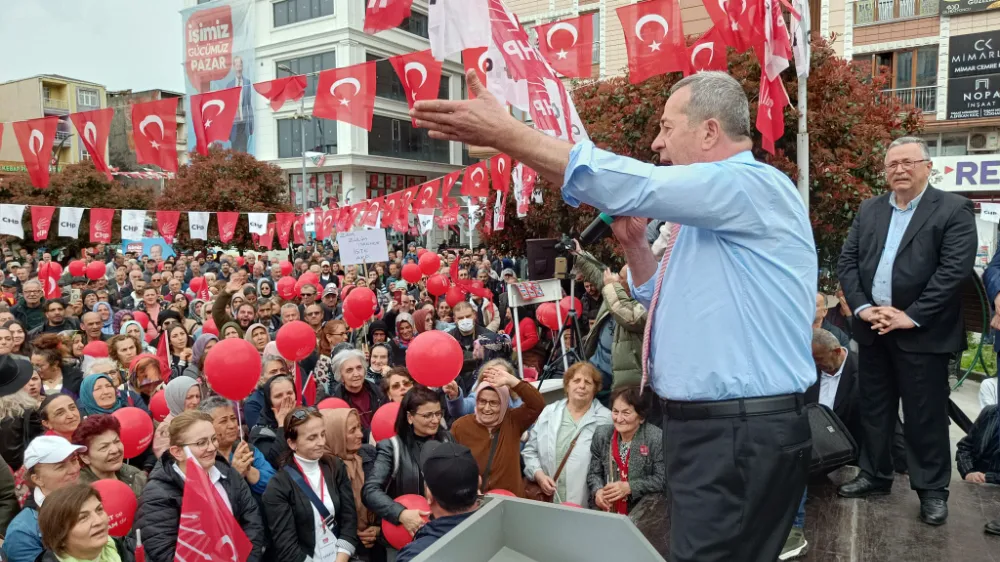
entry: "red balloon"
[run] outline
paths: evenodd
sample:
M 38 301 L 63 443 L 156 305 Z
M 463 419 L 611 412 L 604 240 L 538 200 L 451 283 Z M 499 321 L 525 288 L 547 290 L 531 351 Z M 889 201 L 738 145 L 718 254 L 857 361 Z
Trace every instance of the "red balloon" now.
M 319 402 L 317 406 L 319 410 L 349 409 L 352 407 L 347 402 L 339 398 L 333 397 L 329 397 Z
M 307 279 L 300 278 L 295 282 L 294 289 L 296 294 L 301 295 L 303 288 L 308 285 L 312 285 L 317 292 L 320 292 L 319 288 L 318 288 L 316 283 L 312 283 L 311 281 Z
M 293 265 L 290 261 L 286 260 L 281 260 L 280 265 L 282 275 L 287 276 L 291 275 L 293 270 Z
M 494 489 L 487 491 L 485 495 L 505 496 L 512 497 L 517 497 L 516 494 L 504 489 Z
M 242 267 L 246 262 L 245 258 L 242 256 L 237 256 L 236 259 L 237 264 Z
M 378 408 L 372 418 L 371 428 L 371 432 L 376 442 L 386 439 L 396 435 L 395 426 L 396 419 L 400 406 L 398 402 L 389 402 Z
M 366 319 L 362 319 L 353 314 L 349 309 L 345 307 L 343 317 L 344 321 L 348 324 L 349 328 L 354 329 L 359 328 L 365 324 Z
M 132 313 L 133 319 L 139 323 L 143 330 L 147 330 L 149 325 L 150 320 L 147 314 L 143 311 L 134 311 Z
M 129 459 L 134 458 L 141 454 L 149 447 L 153 437 L 153 425 L 152 420 L 146 412 L 136 407 L 124 407 L 117 410 L 112 414 L 121 424 L 120 438 L 124 449 L 124 458 Z
M 419 268 L 423 274 L 430 276 L 436 273 L 440 268 L 441 262 L 440 258 L 436 253 L 426 252 L 418 258 Z
M 106 342 L 102 341 L 92 341 L 85 345 L 83 349 L 83 354 L 91 357 L 100 358 L 108 357 L 108 347 Z
M 418 262 L 419 264 L 419 258 L 421 258 L 424 254 L 428 252 L 429 251 L 423 248 L 419 248 L 417 251 Z
M 344 302 L 344 311 L 346 315 L 348 308 L 352 317 L 363 322 L 366 321 L 373 316 L 377 309 L 378 303 L 375 293 L 370 289 L 366 287 L 357 287 L 350 292 Z
M 383 518 L 382 527 L 382 531 L 385 538 L 393 548 L 400 550 L 412 541 L 412 537 L 406 529 L 401 525 L 394 525 Z M 413 509 L 424 512 L 430 512 L 429 504 L 424 496 L 413 494 L 408 494 L 397 497 L 394 501 L 402 505 L 407 509 Z
M 441 274 L 437 274 L 430 275 L 427 280 L 426 285 L 428 293 L 436 297 L 444 294 L 448 291 L 449 285 L 449 281 L 447 277 Z
M 58 262 L 52 261 L 54 262 L 49 262 L 49 275 L 58 278 L 62 275 L 63 271 L 62 266 Z
M 559 309 L 563 316 L 563 324 L 567 323 L 570 310 L 572 307 L 578 317 L 582 314 L 582 303 L 580 299 L 575 297 L 566 296 L 559 301 Z
M 410 263 L 403 266 L 402 271 L 402 278 L 409 283 L 414 284 L 418 283 L 422 276 L 421 267 L 416 264 Z
M 211 388 L 221 395 L 231 400 L 243 400 L 254 390 L 260 377 L 261 357 L 252 343 L 240 338 L 231 338 L 219 341 L 205 359 L 204 372 Z
M 299 276 L 298 280 L 307 283 L 311 284 L 319 288 L 319 276 L 312 272 L 308 271 Z
M 304 321 L 298 320 L 283 325 L 278 329 L 275 339 L 278 350 L 285 359 L 296 362 L 303 360 L 311 354 L 316 347 L 317 343 L 316 331 Z
M 555 303 L 553 302 L 547 302 L 538 306 L 535 315 L 539 323 L 548 328 L 554 330 L 558 329 L 558 322 Z
M 458 287 L 453 285 L 447 290 L 446 295 L 446 301 L 449 306 L 453 307 L 460 302 L 465 301 L 465 296 L 463 292 Z
M 68 268 L 71 276 L 76 277 L 83 276 L 86 270 L 86 265 L 84 261 L 80 260 L 74 260 L 70 262 Z
M 453 381 L 461 371 L 463 363 L 463 354 L 461 346 L 457 340 L 447 333 L 440 330 L 430 330 L 419 334 L 410 342 L 406 354 L 406 366 L 414 380 L 428 387 L 442 387 Z
M 106 275 L 106 267 L 104 263 L 100 261 L 94 261 L 87 265 L 86 270 L 86 275 L 88 279 L 95 281 Z
M 169 414 L 169 406 L 166 404 L 164 390 L 160 389 L 151 396 L 148 406 L 151 413 L 155 421 L 162 423 Z
M 275 289 L 281 299 L 286 300 L 291 300 L 297 297 L 299 293 L 299 290 L 296 284 L 296 280 L 291 277 L 282 277 L 277 283 Z
M 109 534 L 114 537 L 125 537 L 131 530 L 138 504 L 135 494 L 128 485 L 118 479 L 103 479 L 92 483 L 91 486 L 100 494 L 102 506 L 109 519 Z
M 209 319 L 205 321 L 202 327 L 202 334 L 212 334 L 218 337 L 219 336 L 219 332 L 218 328 L 215 324 L 214 319 L 210 317 Z
M 192 292 L 197 293 L 204 288 L 205 281 L 204 277 L 196 277 L 191 280 L 189 284 L 189 288 Z

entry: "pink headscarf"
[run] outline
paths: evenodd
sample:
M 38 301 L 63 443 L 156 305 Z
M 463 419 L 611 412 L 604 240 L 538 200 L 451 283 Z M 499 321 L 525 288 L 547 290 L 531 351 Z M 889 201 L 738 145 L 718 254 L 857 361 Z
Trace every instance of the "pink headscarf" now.
M 475 414 L 477 422 L 481 425 L 490 429 L 494 429 L 502 423 L 508 410 L 510 399 L 510 389 L 506 386 L 496 386 L 484 381 L 479 384 L 475 396 L 476 403 L 475 408 Z M 500 399 L 500 411 L 496 421 L 491 424 L 483 423 L 479 410 L 479 398 L 481 393 L 487 389 L 492 390 L 496 392 Z

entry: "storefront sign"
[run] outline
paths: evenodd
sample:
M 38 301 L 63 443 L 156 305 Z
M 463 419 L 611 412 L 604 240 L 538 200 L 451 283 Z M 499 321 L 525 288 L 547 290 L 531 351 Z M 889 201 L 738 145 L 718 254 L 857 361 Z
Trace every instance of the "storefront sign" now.
M 1000 116 L 1000 73 L 983 76 L 976 76 L 965 78 L 957 78 L 949 80 L 947 103 L 947 119 L 952 120 L 987 118 Z
M 949 43 L 949 79 L 1000 73 L 1000 31 L 989 31 L 991 32 L 952 36 Z
M 1000 1 L 992 0 L 942 0 L 940 13 L 943 15 L 955 15 L 992 10 L 1000 8 Z
M 929 181 L 935 187 L 944 191 L 965 192 L 1000 191 L 1000 154 L 975 155 L 932 158 L 933 167 Z

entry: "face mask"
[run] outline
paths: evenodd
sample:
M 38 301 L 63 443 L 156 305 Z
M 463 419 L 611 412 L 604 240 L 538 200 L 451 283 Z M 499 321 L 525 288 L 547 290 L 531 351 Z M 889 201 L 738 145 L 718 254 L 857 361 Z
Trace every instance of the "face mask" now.
M 463 319 L 457 321 L 457 325 L 460 331 L 465 332 L 469 332 L 473 331 L 474 323 L 472 319 L 467 318 Z

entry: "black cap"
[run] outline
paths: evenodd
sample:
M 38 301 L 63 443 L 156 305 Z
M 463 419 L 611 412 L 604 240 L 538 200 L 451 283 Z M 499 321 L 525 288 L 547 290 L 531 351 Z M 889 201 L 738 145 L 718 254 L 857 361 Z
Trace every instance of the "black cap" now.
M 444 507 L 457 509 L 471 507 L 477 499 L 479 484 L 479 467 L 469 448 L 461 444 L 448 442 L 428 441 L 421 450 L 420 462 L 425 482 L 431 493 Z
M 15 355 L 4 355 L 0 357 L 0 396 L 6 396 L 14 393 L 21 389 L 31 378 L 33 371 L 32 365 L 27 358 Z

